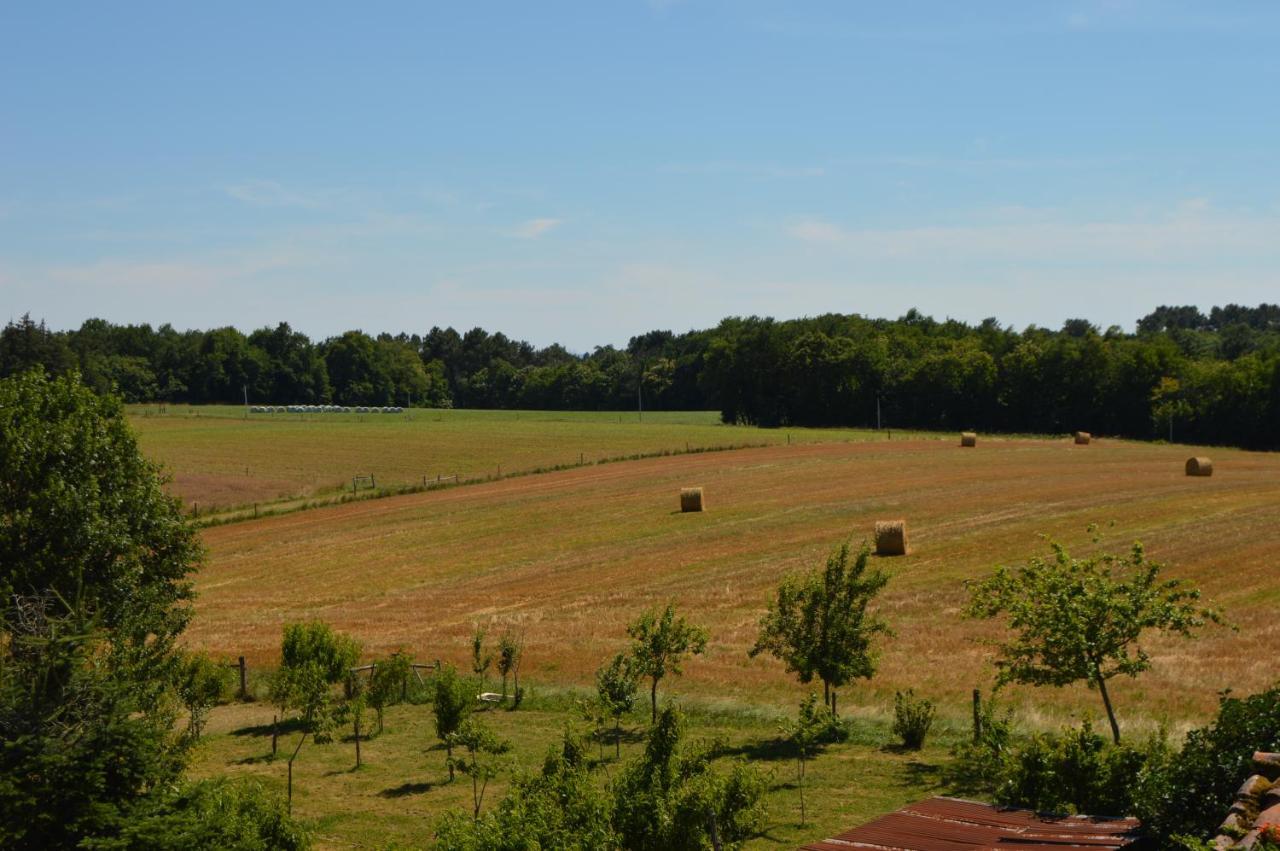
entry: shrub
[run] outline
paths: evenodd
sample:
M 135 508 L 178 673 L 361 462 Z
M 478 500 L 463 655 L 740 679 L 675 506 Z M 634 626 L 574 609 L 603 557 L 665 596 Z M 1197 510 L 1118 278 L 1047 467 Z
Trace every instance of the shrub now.
M 900 738 L 907 749 L 916 750 L 922 748 L 935 716 L 935 708 L 933 703 L 926 698 L 915 698 L 913 690 L 909 689 L 905 692 L 895 692 L 895 714 L 892 732 Z
M 179 698 L 189 714 L 188 733 L 194 739 L 198 740 L 210 709 L 221 701 L 230 688 L 233 675 L 229 667 L 212 659 L 205 654 L 193 653 L 185 656 L 179 663 L 176 688 Z
M 1137 813 L 1147 831 L 1161 841 L 1178 833 L 1193 836 L 1211 836 L 1233 802 L 1235 791 L 1250 772 L 1250 762 L 1253 751 L 1280 751 L 1280 684 L 1266 691 L 1244 698 L 1222 697 L 1218 715 L 1211 725 L 1188 732 L 1178 759 L 1172 761 L 1156 782 L 1149 783 L 1139 801 Z
M 446 745 L 447 757 L 446 763 L 449 771 L 450 782 L 454 779 L 455 771 L 452 734 L 457 732 L 474 707 L 474 694 L 473 687 L 458 676 L 456 668 L 446 664 L 439 672 L 434 681 L 434 695 L 433 704 L 437 737 Z
M 101 846 L 119 849 L 174 851 L 189 849 L 224 849 L 301 851 L 310 847 L 310 840 L 304 829 L 287 814 L 285 803 L 279 796 L 268 792 L 256 782 L 233 782 L 225 780 L 209 780 L 185 785 L 158 798 L 150 808 L 128 824 L 119 839 Z
M 980 703 L 978 716 L 980 731 L 977 737 L 955 747 L 952 752 L 954 761 L 947 771 L 949 783 L 958 789 L 972 793 L 990 793 L 1000 781 L 1009 755 L 1013 733 L 1012 710 L 998 712 L 996 701 L 992 698 Z
M 406 698 L 413 671 L 411 658 L 405 653 L 398 650 L 388 658 L 375 664 L 366 689 L 366 701 L 375 710 L 378 734 L 383 731 L 384 712 L 386 707 Z
M 1139 790 L 1148 784 L 1148 775 L 1161 772 L 1167 761 L 1168 752 L 1162 735 L 1154 736 L 1141 746 L 1109 744 L 1086 720 L 1079 728 L 1068 728 L 1057 734 L 1042 734 L 1034 737 L 1006 760 L 1004 776 L 995 794 L 998 803 L 1050 812 L 1070 812 L 1118 816 L 1134 813 Z

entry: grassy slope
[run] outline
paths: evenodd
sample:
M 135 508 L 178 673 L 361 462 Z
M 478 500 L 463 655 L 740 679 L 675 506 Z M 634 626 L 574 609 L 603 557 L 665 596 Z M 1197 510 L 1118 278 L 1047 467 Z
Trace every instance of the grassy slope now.
M 831 747 L 810 764 L 806 782 L 807 825 L 799 825 L 799 793 L 795 783 L 795 764 L 786 746 L 776 739 L 779 718 L 754 711 L 703 712 L 695 702 L 689 713 L 691 739 L 721 742 L 725 760 L 745 757 L 768 776 L 767 819 L 763 835 L 750 843 L 751 848 L 794 848 L 802 842 L 831 835 L 940 790 L 940 768 L 947 760 L 947 748 L 963 731 L 941 728 L 922 752 L 904 752 L 895 747 L 884 723 L 861 721 L 851 742 Z M 448 809 L 470 811 L 471 789 L 466 777 L 448 784 L 444 750 L 435 738 L 430 706 L 402 705 L 388 708 L 385 733 L 362 744 L 362 769 L 354 770 L 354 747 L 349 738 L 324 746 L 305 744 L 294 767 L 294 813 L 313 829 L 322 848 L 427 847 L 439 816 Z M 266 704 L 231 705 L 215 711 L 197 753 L 196 776 L 210 776 L 228 772 L 253 776 L 284 794 L 286 758 L 298 740 L 296 731 L 280 736 L 280 757 L 269 760 L 272 708 Z M 558 742 L 566 720 L 575 716 L 568 694 L 536 697 L 518 712 L 484 711 L 484 722 L 514 745 L 514 761 L 523 770 L 536 771 L 547 748 Z M 622 747 L 623 761 L 639 753 L 646 715 L 630 718 Z M 500 800 L 509 773 L 505 773 L 485 793 L 486 810 Z M 617 771 L 611 739 L 605 745 L 601 782 Z
M 635 412 L 557 412 L 414 410 L 402 415 L 311 414 L 246 415 L 243 408 L 227 406 L 167 406 L 164 415 L 152 406 L 132 406 L 129 413 L 144 452 L 174 473 L 173 490 L 189 503 L 197 502 L 203 509 L 310 496 L 350 486 L 351 476 L 373 474 L 381 486 L 421 483 L 424 476 L 453 475 L 469 479 L 587 461 L 706 447 L 879 439 L 880 433 L 845 429 L 768 430 L 720 424 L 717 412 L 648 412 L 638 421 Z

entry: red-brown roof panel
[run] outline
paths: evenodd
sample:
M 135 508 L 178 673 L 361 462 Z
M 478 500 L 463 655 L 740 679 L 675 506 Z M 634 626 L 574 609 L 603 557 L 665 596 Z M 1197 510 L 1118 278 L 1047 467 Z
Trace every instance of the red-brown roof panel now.
M 1028 810 L 1001 807 L 953 798 L 936 797 L 909 806 L 830 839 L 803 846 L 801 851 L 846 851 L 859 848 L 874 851 L 974 851 L 979 848 L 994 851 L 1046 851 L 1051 848 L 1114 849 L 1133 848 L 1137 843 L 1139 822 L 1135 819 L 1044 815 Z

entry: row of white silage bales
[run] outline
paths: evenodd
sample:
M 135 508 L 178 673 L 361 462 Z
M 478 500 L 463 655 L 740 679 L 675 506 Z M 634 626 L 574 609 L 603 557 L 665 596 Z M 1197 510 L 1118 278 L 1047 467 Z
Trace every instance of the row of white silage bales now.
M 404 408 L 397 406 L 360 406 L 356 407 L 331 405 L 299 405 L 277 406 L 268 405 L 264 406 L 251 406 L 250 413 L 258 414 L 274 414 L 285 413 L 308 414 L 335 413 L 377 414 L 398 414 L 403 413 Z

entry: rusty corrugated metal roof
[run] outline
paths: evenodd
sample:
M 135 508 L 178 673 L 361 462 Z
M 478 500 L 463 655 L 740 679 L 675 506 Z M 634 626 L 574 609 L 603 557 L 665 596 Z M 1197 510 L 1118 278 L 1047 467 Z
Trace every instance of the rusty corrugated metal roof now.
M 1004 808 L 955 798 L 935 797 L 907 807 L 832 838 L 802 846 L 802 851 L 848 851 L 852 849 L 877 849 L 883 851 L 974 851 L 979 848 L 994 851 L 1045 851 L 1050 848 L 1122 849 L 1137 847 L 1139 822 L 1135 819 L 1107 818 L 1084 816 L 1049 816 L 1022 809 Z

